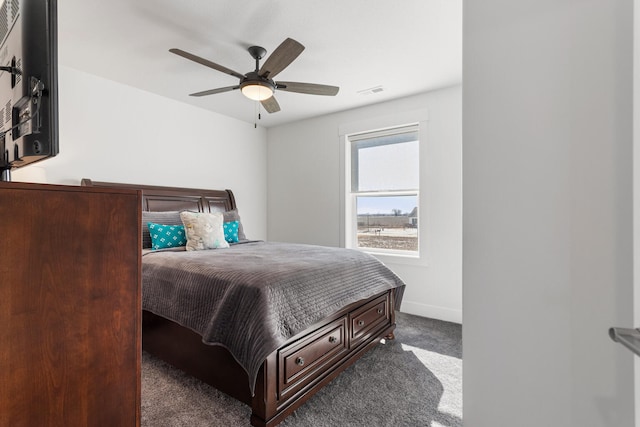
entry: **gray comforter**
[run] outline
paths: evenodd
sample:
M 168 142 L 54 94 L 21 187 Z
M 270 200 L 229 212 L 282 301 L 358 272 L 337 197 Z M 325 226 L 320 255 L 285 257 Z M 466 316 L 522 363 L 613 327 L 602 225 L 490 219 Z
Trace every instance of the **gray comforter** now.
M 266 357 L 294 335 L 349 304 L 397 287 L 397 308 L 400 302 L 405 285 L 398 277 L 375 258 L 360 251 L 307 245 L 266 242 L 250 242 L 223 249 L 200 251 L 168 251 L 148 252 L 143 255 L 143 308 L 187 327 L 202 335 L 204 343 L 225 346 L 248 373 L 252 393 L 258 370 Z

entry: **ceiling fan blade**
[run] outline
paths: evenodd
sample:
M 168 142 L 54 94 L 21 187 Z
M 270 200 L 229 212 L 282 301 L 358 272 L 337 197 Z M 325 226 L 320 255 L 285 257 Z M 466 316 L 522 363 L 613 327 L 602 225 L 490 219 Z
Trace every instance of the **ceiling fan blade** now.
M 280 111 L 280 107 L 277 101 L 274 96 L 271 96 L 271 97 L 265 100 L 261 101 L 262 106 L 263 106 L 268 113 L 274 113 Z
M 272 53 L 263 64 L 258 73 L 261 77 L 272 79 L 283 70 L 301 54 L 305 47 L 294 39 L 287 38 Z
M 211 68 L 233 76 L 242 79 L 246 76 L 238 72 L 218 64 L 177 48 L 173 48 L 169 50 L 170 52 Z
M 235 86 L 222 87 L 220 88 L 203 91 L 190 94 L 190 96 L 193 96 L 198 97 L 216 94 L 230 91 L 238 89 L 240 87 L 239 85 L 235 85 Z
M 277 82 L 277 89 L 284 91 L 301 93 L 308 94 L 330 96 L 334 96 L 339 92 L 339 87 L 327 85 L 306 83 L 296 82 Z

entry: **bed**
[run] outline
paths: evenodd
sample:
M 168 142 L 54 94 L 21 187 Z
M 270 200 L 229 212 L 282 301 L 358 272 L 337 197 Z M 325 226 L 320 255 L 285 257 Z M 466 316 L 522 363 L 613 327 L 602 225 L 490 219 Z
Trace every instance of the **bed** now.
M 392 339 L 395 326 L 395 310 L 399 308 L 404 288 L 402 281 L 371 256 L 352 250 L 247 240 L 240 225 L 240 241 L 228 248 L 203 251 L 186 251 L 180 248 L 156 251 L 143 250 L 143 292 L 142 341 L 144 350 L 250 406 L 252 410 L 250 422 L 255 426 L 274 427 L 382 339 Z M 210 190 L 97 182 L 83 178 L 82 186 L 129 188 L 142 190 L 143 220 L 184 211 L 205 213 L 222 212 L 241 223 L 233 193 L 229 190 Z

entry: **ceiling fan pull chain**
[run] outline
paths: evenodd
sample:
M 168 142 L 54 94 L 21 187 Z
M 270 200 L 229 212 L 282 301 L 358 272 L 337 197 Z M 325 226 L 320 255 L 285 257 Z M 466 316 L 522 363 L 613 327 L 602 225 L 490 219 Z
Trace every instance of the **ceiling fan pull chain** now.
M 261 116 L 260 109 L 261 103 L 258 101 L 256 101 L 255 104 L 254 113 L 255 111 L 255 116 L 257 116 L 257 120 L 254 119 L 254 128 L 257 128 L 257 121 L 260 120 L 261 120 Z

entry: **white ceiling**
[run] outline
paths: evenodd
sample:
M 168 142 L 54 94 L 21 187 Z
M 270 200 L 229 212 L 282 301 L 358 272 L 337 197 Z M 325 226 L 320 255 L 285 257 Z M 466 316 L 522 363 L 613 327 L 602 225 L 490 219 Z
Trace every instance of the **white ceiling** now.
M 336 97 L 315 96 L 280 91 L 275 93 L 282 110 L 271 115 L 263 111 L 259 125 L 269 127 L 301 119 L 375 103 L 460 83 L 462 75 L 462 0 L 405 0 L 390 2 L 375 0 L 333 0 L 315 1 L 293 0 L 246 1 L 196 0 L 58 0 L 59 64 L 80 70 L 251 123 L 255 121 L 256 104 L 235 91 L 198 98 L 188 97 L 188 93 L 237 84 L 236 78 L 169 53 L 169 48 L 180 48 L 242 73 L 254 70 L 255 62 L 246 50 L 251 45 L 263 46 L 269 55 L 285 38 L 292 37 L 307 48 L 291 65 L 277 76 L 276 80 L 339 85 L 340 91 Z M 381 85 L 385 91 L 363 96 L 357 92 Z

